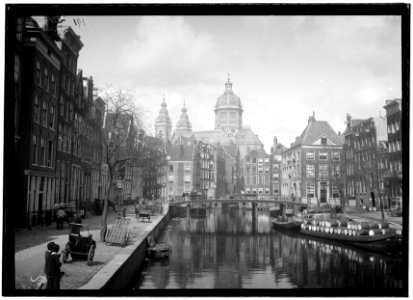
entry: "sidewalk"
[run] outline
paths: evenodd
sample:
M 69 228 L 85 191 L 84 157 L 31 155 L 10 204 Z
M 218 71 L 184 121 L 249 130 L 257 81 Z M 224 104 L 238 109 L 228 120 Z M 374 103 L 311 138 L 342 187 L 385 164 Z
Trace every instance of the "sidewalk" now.
M 377 222 L 381 222 L 382 220 L 382 214 L 380 210 L 379 211 L 371 212 L 366 210 L 354 208 L 346 208 L 345 210 L 345 214 L 349 216 L 350 218 L 354 219 L 369 220 Z M 403 218 L 401 217 L 393 217 L 387 214 L 387 211 L 384 211 L 384 220 L 395 227 L 401 227 L 403 224 Z
M 22 250 L 18 252 L 16 247 L 15 260 L 15 273 L 16 289 L 36 289 L 35 284 L 31 283 L 30 277 L 35 278 L 40 275 L 44 275 L 44 256 L 48 242 L 52 241 L 60 245 L 60 249 L 63 250 L 68 240 L 67 224 L 64 230 L 58 230 L 53 227 L 36 228 L 31 231 L 16 232 L 16 245 Z M 97 246 L 92 266 L 88 266 L 86 261 L 70 261 L 62 265 L 61 269 L 66 274 L 62 277 L 61 284 L 61 289 L 76 289 L 84 284 L 95 274 L 118 254 L 123 248 L 116 246 L 108 246 L 104 243 L 100 241 L 100 215 L 84 219 L 83 223 L 88 224 Z M 130 237 L 129 244 L 140 242 L 145 238 L 139 233 L 145 231 L 147 227 L 152 226 L 157 223 L 163 218 L 164 214 L 152 216 L 150 222 L 141 222 L 136 219 L 133 206 L 127 206 L 126 218 L 131 219 L 129 227 L 130 233 Z M 110 211 L 108 214 L 108 229 L 112 226 L 117 217 L 117 213 Z

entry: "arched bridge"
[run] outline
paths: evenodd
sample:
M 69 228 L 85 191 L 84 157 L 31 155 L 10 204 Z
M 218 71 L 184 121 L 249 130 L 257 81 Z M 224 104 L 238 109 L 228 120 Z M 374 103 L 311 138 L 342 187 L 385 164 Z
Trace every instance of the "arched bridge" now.
M 265 204 L 263 203 L 272 204 L 284 204 L 298 206 L 307 206 L 307 203 L 303 203 L 298 201 L 293 201 L 290 199 L 269 199 L 249 198 L 236 198 L 232 199 L 204 199 L 200 200 L 200 199 L 193 200 L 189 199 L 171 200 L 169 201 L 169 205 L 174 206 L 174 205 L 197 204 L 207 204 L 224 203 L 228 204 L 235 203 L 251 203 L 256 204 L 260 203 Z

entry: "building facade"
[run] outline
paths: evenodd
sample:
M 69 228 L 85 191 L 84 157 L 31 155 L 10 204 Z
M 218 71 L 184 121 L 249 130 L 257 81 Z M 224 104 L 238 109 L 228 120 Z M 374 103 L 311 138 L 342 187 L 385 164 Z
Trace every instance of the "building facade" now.
M 245 160 L 243 165 L 244 169 L 243 171 L 244 183 L 244 191 L 249 194 L 251 193 L 260 196 L 265 196 L 269 197 L 271 194 L 271 171 L 270 156 L 264 151 L 251 150 L 247 156 L 245 156 Z
M 402 118 L 401 99 L 396 99 L 392 100 L 387 100 L 385 105 L 387 121 L 388 147 L 388 169 L 385 175 L 385 187 L 387 198 L 396 202 L 395 205 L 401 207 L 402 203 L 402 183 L 403 179 L 402 166 L 402 129 L 401 122 Z
M 280 144 L 275 136 L 273 140 L 273 145 L 271 149 L 270 165 L 271 188 L 270 192 L 276 199 L 281 197 L 282 175 L 281 163 L 282 159 L 282 153 L 287 149 L 284 145 Z
M 282 153 L 282 159 L 281 163 L 282 173 L 282 180 L 281 193 L 283 197 L 311 205 L 323 205 L 328 204 L 333 205 L 340 204 L 340 167 L 341 153 L 343 146 L 343 141 L 342 136 L 337 134 L 326 121 L 316 121 L 314 113 L 313 116 L 309 117 L 308 124 L 302 133 L 291 146 L 291 147 Z
M 384 195 L 382 177 L 379 173 L 379 162 L 383 154 L 380 146 L 382 142 L 387 142 L 387 123 L 384 117 L 371 118 L 363 120 L 352 121 L 350 115 L 347 115 L 347 127 L 344 134 L 345 140 L 344 148 L 345 162 L 345 182 L 347 199 L 350 199 L 349 205 L 358 207 L 362 206 L 375 207 L 379 208 L 379 204 Z
M 60 89 L 59 85 L 62 62 L 62 56 L 58 44 L 57 26 L 58 18 L 54 17 L 37 17 L 37 19 L 27 18 L 24 25 L 24 45 L 23 56 L 21 60 L 21 106 L 19 120 L 19 136 L 22 147 L 16 148 L 19 158 L 19 174 L 24 174 L 24 178 L 19 185 L 18 197 L 19 201 L 17 214 L 22 218 L 18 225 L 26 225 L 30 227 L 37 224 L 50 224 L 52 217 L 52 212 L 55 196 L 56 181 L 55 180 L 57 132 L 57 106 Z

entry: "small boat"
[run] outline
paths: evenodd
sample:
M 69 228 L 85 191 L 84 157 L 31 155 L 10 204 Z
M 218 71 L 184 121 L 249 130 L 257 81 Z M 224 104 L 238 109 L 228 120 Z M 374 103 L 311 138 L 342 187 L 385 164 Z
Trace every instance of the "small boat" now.
M 284 216 L 278 216 L 278 217 L 272 220 L 273 226 L 275 228 L 287 230 L 300 230 L 302 222 L 300 221 L 294 220 L 293 218 Z
M 169 257 L 172 253 L 172 247 L 168 244 L 155 244 L 154 246 L 150 247 L 147 248 L 147 256 L 150 258 L 164 258 Z

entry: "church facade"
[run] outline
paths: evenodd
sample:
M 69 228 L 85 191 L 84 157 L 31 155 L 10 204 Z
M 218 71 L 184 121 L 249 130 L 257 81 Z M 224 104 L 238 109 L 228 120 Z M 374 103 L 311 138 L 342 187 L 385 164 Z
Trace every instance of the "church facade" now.
M 166 109 L 165 99 L 163 100 L 161 110 L 155 124 L 155 129 L 158 137 L 163 138 L 165 142 L 170 141 L 170 145 L 179 144 L 182 140 L 189 139 L 201 142 L 205 144 L 220 148 L 227 160 L 224 177 L 228 183 L 228 193 L 240 193 L 247 190 L 255 192 L 269 190 L 269 181 L 263 181 L 263 188 L 254 183 L 254 188 L 245 186 L 245 176 L 247 168 L 245 162 L 247 157 L 255 153 L 261 153 L 266 156 L 263 144 L 251 128 L 243 126 L 243 109 L 240 98 L 234 92 L 232 88 L 233 85 L 228 75 L 223 94 L 218 97 L 214 108 L 215 118 L 215 125 L 214 129 L 206 131 L 192 131 L 192 127 L 189 120 L 188 111 L 184 103 L 181 113 L 180 118 L 176 125 L 176 128 L 170 139 L 168 135 L 171 131 L 171 122 Z M 252 169 L 248 166 L 249 171 Z

